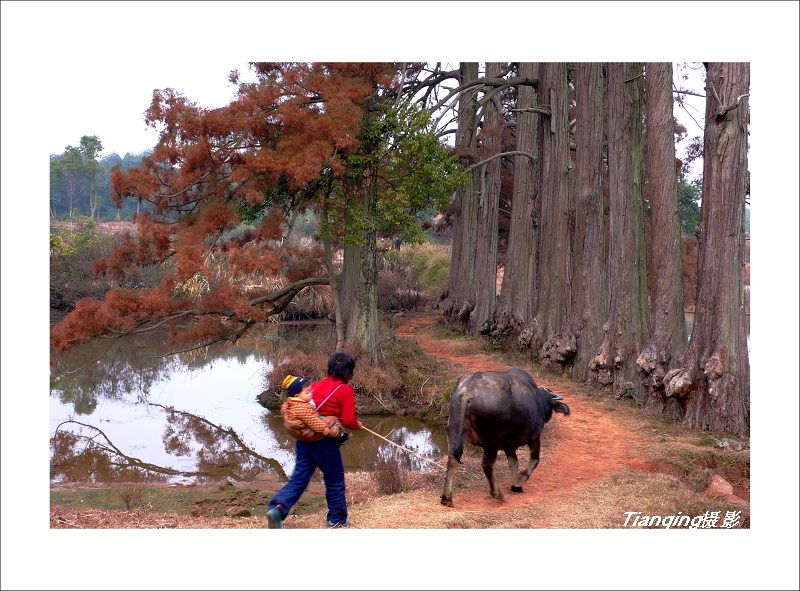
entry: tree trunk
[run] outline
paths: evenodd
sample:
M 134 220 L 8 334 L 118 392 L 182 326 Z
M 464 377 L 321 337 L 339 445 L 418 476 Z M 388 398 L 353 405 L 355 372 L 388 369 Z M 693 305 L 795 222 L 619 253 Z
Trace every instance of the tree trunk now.
M 356 340 L 353 340 L 353 334 L 349 335 L 350 343 L 356 342 L 359 349 L 370 357 L 373 364 L 378 362 L 379 323 L 377 308 L 377 230 L 378 170 L 373 167 L 370 172 L 370 180 L 364 200 L 364 217 L 367 222 L 364 232 L 364 245 L 361 251 L 361 259 L 360 264 L 361 278 L 358 297 L 359 303 L 359 312 L 357 318 Z
M 647 262 L 649 271 L 650 305 L 650 337 L 637 362 L 643 374 L 645 412 L 660 413 L 665 411 L 677 418 L 678 410 L 674 400 L 670 403 L 664 392 L 663 378 L 686 350 L 686 335 L 682 278 L 680 225 L 677 177 L 675 166 L 675 144 L 672 94 L 673 78 L 671 63 L 646 63 L 646 112 L 647 116 L 646 153 L 647 182 L 645 193 L 651 209 L 648 227 L 650 231 L 647 237 Z
M 377 309 L 377 279 L 376 256 L 377 249 L 374 219 L 377 197 L 376 186 L 371 181 L 362 198 L 360 218 L 367 220 L 362 236 L 363 245 L 345 243 L 341 284 L 341 323 L 344 328 L 344 340 L 341 349 L 355 356 L 367 354 L 373 362 L 377 360 L 379 331 Z
M 612 63 L 607 65 L 608 87 L 608 144 L 610 211 L 609 292 L 610 296 L 609 318 L 604 326 L 605 336 L 597 356 L 591 362 L 591 370 L 598 372 L 598 381 L 602 384 L 612 384 L 616 396 L 630 395 L 641 402 L 637 360 L 647 335 L 648 315 L 645 255 L 644 250 L 642 167 L 642 63 Z
M 99 222 L 99 215 L 96 219 L 96 214 L 99 204 L 99 199 L 97 194 L 92 191 L 89 196 L 90 216 L 89 214 L 90 219 L 94 221 Z
M 355 352 L 351 346 L 356 342 L 355 336 L 358 332 L 357 323 L 360 308 L 359 297 L 359 284 L 361 276 L 361 247 L 356 244 L 345 243 L 343 250 L 342 272 L 340 277 L 341 285 L 341 302 L 342 324 L 344 328 L 344 340 L 341 349 L 351 353 Z
M 602 325 L 608 317 L 609 305 L 606 266 L 606 218 L 604 214 L 603 179 L 605 166 L 603 152 L 604 130 L 604 85 L 603 66 L 599 63 L 581 63 L 576 65 L 576 189 L 574 281 L 573 299 L 577 350 L 572 369 L 572 377 L 582 381 L 593 381 L 596 376 L 588 367 L 603 341 Z
M 473 335 L 490 333 L 491 321 L 496 308 L 497 280 L 497 253 L 501 158 L 497 157 L 485 163 L 476 171 L 480 180 L 477 195 L 477 232 L 474 265 L 474 281 L 470 290 L 470 299 L 476 304 L 469 318 L 469 330 Z M 499 98 L 495 96 L 493 100 L 486 104 L 480 154 L 480 160 L 484 160 L 502 152 L 502 135 L 505 124 L 505 120 Z M 495 62 L 486 64 L 486 78 L 500 77 L 502 64 Z
M 477 213 L 476 192 L 479 185 L 480 172 L 476 169 L 470 175 L 469 185 L 457 189 L 454 202 L 452 251 L 448 293 L 448 297 L 442 309 L 451 320 L 467 321 L 476 302 L 468 300 L 468 292 L 474 281 L 474 262 L 477 228 Z M 477 90 L 467 90 L 460 95 L 456 145 L 456 151 L 461 164 L 465 169 L 477 162 L 475 131 L 477 126 L 476 115 L 477 108 L 476 104 Z M 461 85 L 478 78 L 478 63 L 461 63 Z
M 678 398 L 684 411 L 684 424 L 689 427 L 732 432 L 743 436 L 749 432 L 750 391 L 744 280 L 745 251 L 744 230 L 745 192 L 747 169 L 747 127 L 749 123 L 749 63 L 708 63 L 707 68 L 706 113 L 705 118 L 703 181 L 697 295 L 693 330 L 682 368 L 671 371 L 664 379 L 667 395 Z
M 329 194 L 326 194 L 323 199 L 323 209 L 321 219 L 321 235 L 324 246 L 326 264 L 334 306 L 334 317 L 336 337 L 336 351 L 344 351 L 345 343 L 345 328 L 342 303 L 342 296 L 341 281 L 336 272 L 333 257 L 332 239 L 330 226 L 329 209 Z
M 541 203 L 541 226 L 539 230 L 537 285 L 539 289 L 538 308 L 535 321 L 535 329 L 531 346 L 535 351 L 540 349 L 540 360 L 544 366 L 557 370 L 570 361 L 575 352 L 574 337 L 563 332 L 568 326 L 570 305 L 571 253 L 570 227 L 573 214 L 569 198 L 568 177 L 570 167 L 569 148 L 567 66 L 563 63 L 547 63 L 540 66 L 540 95 L 551 111 L 539 134 L 541 167 L 540 187 Z
M 534 159 L 519 155 L 514 156 L 514 178 L 509 240 L 495 330 L 497 334 L 514 335 L 533 320 L 535 308 L 536 228 L 534 224 L 534 205 L 537 199 L 538 146 L 537 142 L 538 130 L 542 116 L 538 113 L 524 111 L 539 106 L 535 88 L 531 86 L 519 86 L 517 102 L 517 136 L 516 151 L 530 153 Z M 540 67 L 535 63 L 521 62 L 519 66 L 519 77 L 537 79 Z
M 378 361 L 379 325 L 377 307 L 377 229 L 378 171 L 374 164 L 365 169 L 368 179 L 365 186 L 361 176 L 353 181 L 351 188 L 357 194 L 361 195 L 360 203 L 356 204 L 356 211 L 352 211 L 350 203 L 346 209 L 346 219 L 356 218 L 362 228 L 359 244 L 345 244 L 342 277 L 342 321 L 345 328 L 344 341 L 344 349 L 354 355 L 367 354 L 373 363 Z M 369 100 L 365 116 L 367 129 L 371 129 L 375 118 L 381 116 Z M 378 149 L 378 139 L 366 142 L 362 147 L 364 154 L 371 155 Z M 346 226 L 351 225 L 346 221 Z

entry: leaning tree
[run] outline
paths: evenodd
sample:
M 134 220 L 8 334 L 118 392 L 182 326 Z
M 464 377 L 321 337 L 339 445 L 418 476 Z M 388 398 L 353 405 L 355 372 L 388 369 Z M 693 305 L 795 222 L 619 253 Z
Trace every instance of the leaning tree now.
M 61 351 L 98 335 L 118 335 L 169 327 L 170 342 L 198 347 L 223 339 L 234 342 L 252 327 L 281 312 L 302 289 L 335 281 L 356 306 L 337 305 L 337 327 L 347 327 L 338 345 L 353 351 L 376 351 L 375 242 L 379 233 L 405 232 L 417 213 L 449 195 L 460 179 L 454 162 L 432 132 L 427 112 L 410 108 L 398 93 L 401 83 L 398 64 L 255 63 L 256 82 L 239 84 L 237 95 L 228 106 L 205 110 L 171 89 L 156 91 L 145 120 L 161 132 L 153 153 L 134 169 L 115 168 L 111 176 L 112 197 L 119 205 L 128 198 L 151 203 L 152 213 L 137 215 L 137 232 L 124 238 L 108 258 L 95 263 L 96 273 L 113 275 L 121 285 L 102 300 L 84 300 L 50 332 L 54 346 Z M 323 245 L 287 241 L 294 215 L 308 207 L 322 212 Z M 132 279 L 157 267 L 165 269 L 163 282 L 151 289 L 132 289 Z M 338 273 L 331 268 L 334 248 L 345 248 L 344 264 Z M 242 233 L 233 232 L 245 220 L 252 228 Z

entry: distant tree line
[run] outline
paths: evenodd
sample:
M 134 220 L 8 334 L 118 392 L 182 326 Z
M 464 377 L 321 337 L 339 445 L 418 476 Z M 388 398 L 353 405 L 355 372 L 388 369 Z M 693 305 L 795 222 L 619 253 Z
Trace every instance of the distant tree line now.
M 109 199 L 110 189 L 109 181 L 111 172 L 117 165 L 124 171 L 140 166 L 143 158 L 149 155 L 150 151 L 138 153 L 126 153 L 124 157 L 114 152 L 102 158 L 98 155 L 103 149 L 100 139 L 96 136 L 82 136 L 78 146 L 66 146 L 64 152 L 50 155 L 50 219 L 70 219 L 77 214 L 96 221 L 109 220 L 125 220 L 132 221 L 135 214 L 142 209 L 143 205 L 133 200 L 126 202 L 119 208 Z

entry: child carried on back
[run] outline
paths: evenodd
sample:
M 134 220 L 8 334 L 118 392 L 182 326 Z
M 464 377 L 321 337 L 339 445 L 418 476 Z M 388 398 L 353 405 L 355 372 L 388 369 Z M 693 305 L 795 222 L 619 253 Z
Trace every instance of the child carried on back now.
M 286 428 L 292 436 L 303 441 L 315 441 L 325 436 L 333 437 L 340 446 L 350 438 L 350 434 L 343 431 L 340 420 L 335 416 L 323 417 L 317 412 L 315 403 L 313 399 L 310 380 L 287 374 L 282 385 L 287 391 L 288 399 L 280 406 Z

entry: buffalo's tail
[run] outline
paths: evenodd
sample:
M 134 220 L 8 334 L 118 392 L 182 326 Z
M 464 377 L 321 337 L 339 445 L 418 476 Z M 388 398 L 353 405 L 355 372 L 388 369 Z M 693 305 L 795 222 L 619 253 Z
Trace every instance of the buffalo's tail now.
M 450 415 L 448 421 L 448 432 L 450 447 L 450 453 L 460 464 L 464 446 L 464 431 L 466 411 L 469 401 L 457 388 L 450 401 Z

